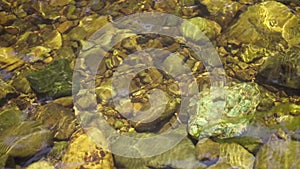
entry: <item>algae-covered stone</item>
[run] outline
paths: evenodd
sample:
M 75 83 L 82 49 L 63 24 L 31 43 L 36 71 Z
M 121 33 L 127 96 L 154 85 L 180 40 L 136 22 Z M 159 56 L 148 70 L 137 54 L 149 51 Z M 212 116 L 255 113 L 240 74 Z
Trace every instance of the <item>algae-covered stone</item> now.
M 36 93 L 45 95 L 51 97 L 55 98 L 63 96 L 71 95 L 72 91 L 72 84 L 71 86 L 72 78 L 72 70 L 70 67 L 70 62 L 67 60 L 63 59 L 59 59 L 59 60 L 54 61 L 47 66 L 47 67 L 40 70 L 34 71 L 27 75 L 26 78 L 27 78 L 29 82 L 31 87 Z
M 62 168 L 67 169 L 79 169 L 83 168 L 98 169 L 114 169 L 114 164 L 112 156 L 112 154 L 101 147 L 101 145 L 96 144 L 91 138 L 80 130 L 78 132 L 74 133 L 74 134 L 71 139 L 70 143 L 65 154 L 62 159 Z
M 9 108 L 0 112 L 0 130 L 1 132 L 11 127 L 16 126 L 20 124 L 24 117 L 21 111 L 16 107 L 11 107 L 13 108 Z
M 203 35 L 206 35 L 210 40 L 214 40 L 219 33 L 220 35 L 221 29 L 221 28 L 219 24 L 213 21 L 204 18 L 198 17 L 194 17 L 196 18 L 189 19 L 184 21 L 181 26 L 180 29 L 182 34 L 186 37 L 196 41 L 202 40 L 206 40 L 206 37 Z M 197 28 L 196 30 L 193 28 Z
M 289 50 L 284 52 L 279 53 L 273 57 L 268 58 L 265 62 L 261 67 L 258 73 L 257 78 L 264 83 L 268 83 L 271 84 L 299 90 L 300 88 L 300 48 L 296 47 L 294 47 Z
M 49 103 L 49 104 L 44 105 L 37 109 L 37 111 L 33 114 L 31 118 L 35 120 L 39 120 L 43 122 L 43 124 L 44 124 L 49 127 L 49 129 L 53 132 L 54 136 L 54 138 L 59 139 L 68 139 L 75 130 L 75 117 L 71 109 L 66 108 L 58 104 L 53 103 Z
M 8 157 L 28 157 L 33 155 L 50 145 L 53 137 L 50 131 L 42 127 L 42 126 L 39 122 L 31 121 L 25 121 L 23 122 L 22 122 L 18 125 L 13 126 L 7 129 L 0 133 L 0 167 L 4 167 L 5 164 Z
M 230 27 L 228 31 L 225 35 L 228 42 L 236 44 L 246 44 L 241 50 L 245 53 L 241 59 L 246 62 L 250 62 L 264 55 L 263 50 L 268 50 L 275 51 L 281 48 L 286 48 L 290 45 L 295 45 L 298 41 L 295 36 L 297 36 L 299 31 L 296 25 L 298 25 L 297 20 L 294 15 L 288 7 L 281 3 L 274 1 L 266 1 L 249 7 L 248 10 L 240 15 L 238 21 L 234 25 Z M 254 53 L 258 53 L 256 57 Z M 251 48 L 253 49 L 247 49 L 247 47 Z
M 231 22 L 234 17 L 238 11 L 241 7 L 241 6 L 238 2 L 230 0 L 201 0 L 200 3 L 206 6 L 212 18 L 222 25 L 226 25 L 230 22 Z
M 190 135 L 196 138 L 201 139 L 207 137 L 229 138 L 231 137 L 238 136 L 244 132 L 249 124 L 254 115 L 256 108 L 260 101 L 260 92 L 257 85 L 254 83 L 241 83 L 229 87 L 225 87 L 226 91 L 226 98 L 225 102 L 223 97 L 215 94 L 213 96 L 212 91 L 217 93 L 222 91 L 215 91 L 219 89 L 205 90 L 200 93 L 200 100 L 197 101 L 198 97 L 191 99 L 191 105 L 195 103 L 198 107 L 198 111 L 190 116 L 188 124 L 188 131 Z
M 3 99 L 7 97 L 7 95 L 14 94 L 16 93 L 16 90 L 11 85 L 6 83 L 6 82 L 1 79 L 0 80 L 0 101 Z
M 240 15 L 239 19 L 236 24 L 233 25 L 230 29 L 228 37 L 230 41 L 237 41 L 246 43 L 250 43 L 258 45 L 263 45 L 260 47 L 267 47 L 270 43 L 265 44 L 260 42 L 259 41 L 264 39 L 266 35 L 264 34 L 269 34 L 273 32 L 277 32 L 281 33 L 283 27 L 287 20 L 293 15 L 289 8 L 281 3 L 274 1 L 263 2 L 249 7 L 247 11 Z M 265 40 L 269 42 L 269 38 Z
M 273 127 L 282 129 L 289 133 L 294 133 L 298 131 L 300 127 L 300 105 L 289 103 L 281 103 L 275 106 L 267 112 L 264 113 L 264 122 L 268 125 L 272 126 Z
M 206 163 L 213 163 L 217 161 L 220 155 L 220 143 L 215 142 L 207 138 L 204 139 L 200 140 L 199 140 L 196 146 L 196 152 L 198 160 L 203 161 Z
M 80 21 L 79 26 L 84 28 L 85 29 L 87 33 L 87 37 L 88 37 L 94 33 L 96 31 L 106 24 L 109 23 L 107 19 L 107 16 L 100 16 L 97 14 L 93 14 L 95 15 L 90 15 L 85 17 Z
M 254 165 L 255 159 L 255 157 L 240 145 L 235 143 L 225 143 L 220 145 L 220 158 L 216 165 L 217 165 L 220 163 L 225 163 L 230 165 L 230 168 L 249 169 L 252 169 Z
M 285 169 L 298 168 L 300 165 L 300 142 L 288 140 L 287 141 L 281 140 L 271 140 L 264 145 L 263 145 L 259 151 L 256 156 L 256 161 L 255 168 L 266 168 L 281 169 Z
M 283 28 L 282 35 L 285 40 L 292 46 L 300 44 L 300 15 L 293 15 L 286 23 Z
M 192 142 L 192 141 L 185 137 L 175 146 L 169 150 L 158 155 L 151 157 L 144 157 L 143 159 L 143 155 L 141 152 L 141 158 L 135 158 L 125 157 L 117 155 L 114 156 L 115 158 L 116 163 L 118 167 L 133 168 L 145 169 L 158 168 L 173 168 L 184 169 L 205 168 L 205 164 L 199 162 L 196 158 L 195 147 Z M 151 134 L 142 133 L 145 134 L 141 137 L 149 137 Z M 160 144 L 156 146 L 164 146 L 164 143 L 157 143 Z M 123 144 L 125 143 L 120 143 Z
M 241 137 L 236 137 L 225 139 L 217 139 L 215 140 L 221 143 L 236 143 L 242 146 L 248 151 L 253 154 L 257 152 L 259 148 L 263 143 L 261 139 L 251 136 L 239 136 Z

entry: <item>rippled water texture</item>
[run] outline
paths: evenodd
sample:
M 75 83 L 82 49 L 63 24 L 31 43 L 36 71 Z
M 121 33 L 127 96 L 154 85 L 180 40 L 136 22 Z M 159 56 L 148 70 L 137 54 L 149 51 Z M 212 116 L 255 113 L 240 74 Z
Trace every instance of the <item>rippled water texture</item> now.
M 296 0 L 96 0 L 50 0 L 46 1 L 28 0 L 0 0 L 0 168 L 53 169 L 160 169 L 164 168 L 181 169 L 220 169 L 229 168 L 252 169 L 300 169 L 300 2 Z

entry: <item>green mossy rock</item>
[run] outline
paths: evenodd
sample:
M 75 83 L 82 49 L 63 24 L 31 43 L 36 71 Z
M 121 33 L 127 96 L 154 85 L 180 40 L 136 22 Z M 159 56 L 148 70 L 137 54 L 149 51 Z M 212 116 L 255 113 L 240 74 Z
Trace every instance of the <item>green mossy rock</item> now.
M 68 60 L 64 59 L 61 59 L 54 61 L 47 66 L 47 67 L 40 70 L 29 73 L 26 77 L 28 80 L 32 89 L 37 93 L 43 95 L 50 97 L 57 98 L 62 96 L 66 96 L 71 95 L 72 91 L 72 70 L 70 66 L 70 62 Z

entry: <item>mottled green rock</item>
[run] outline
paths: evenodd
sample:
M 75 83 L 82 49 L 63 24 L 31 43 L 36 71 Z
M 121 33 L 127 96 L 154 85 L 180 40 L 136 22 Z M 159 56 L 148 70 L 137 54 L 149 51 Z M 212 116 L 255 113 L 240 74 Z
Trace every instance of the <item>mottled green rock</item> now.
M 181 32 L 184 36 L 184 37 L 189 38 L 196 41 L 202 40 L 206 40 L 206 37 L 203 35 L 206 35 L 210 40 L 214 40 L 219 33 L 221 32 L 221 28 L 219 24 L 213 21 L 204 18 L 198 17 L 194 17 L 196 18 L 189 19 L 184 21 L 181 26 L 180 28 Z M 194 29 L 195 27 L 199 29 Z
M 72 78 L 72 70 L 70 67 L 70 62 L 64 59 L 61 59 L 54 61 L 51 63 L 45 68 L 29 73 L 26 77 L 28 80 L 32 89 L 37 93 L 40 94 L 55 98 L 63 96 L 71 95 L 72 91 L 72 84 L 71 86 Z
M 69 33 L 64 36 L 63 35 L 64 39 L 69 40 L 76 40 L 78 41 L 86 39 L 87 35 L 87 31 L 82 27 L 76 27 L 72 29 Z
M 286 169 L 297 168 L 300 166 L 300 142 L 288 140 L 287 141 L 281 140 L 271 140 L 264 145 L 263 145 L 259 151 L 256 156 L 256 161 L 255 168 L 259 169 L 262 168 L 282 169 Z
M 260 92 L 257 85 L 254 83 L 241 83 L 228 87 L 226 85 L 226 100 L 220 96 L 216 94 L 224 91 L 216 91 L 220 89 L 211 89 L 211 91 L 207 89 L 200 92 L 200 97 L 196 97 L 191 100 L 191 106 L 195 104 L 198 106 L 198 111 L 191 115 L 188 124 L 188 131 L 190 135 L 198 139 L 201 139 L 207 137 L 228 138 L 238 136 L 244 132 L 249 124 L 254 115 L 256 108 L 260 101 Z M 214 94 L 211 92 L 216 92 Z

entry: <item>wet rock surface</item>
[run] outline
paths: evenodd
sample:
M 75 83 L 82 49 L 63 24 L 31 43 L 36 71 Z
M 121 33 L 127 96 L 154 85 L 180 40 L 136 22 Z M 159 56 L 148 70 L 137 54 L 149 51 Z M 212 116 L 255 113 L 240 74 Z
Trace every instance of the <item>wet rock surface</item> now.
M 169 168 L 167 167 L 174 168 L 204 168 L 205 164 L 198 161 L 197 162 L 196 156 L 195 147 L 192 142 L 188 138 L 184 138 L 183 140 L 174 147 L 166 152 L 162 153 L 162 154 L 151 157 L 145 158 L 132 158 L 124 157 L 116 155 L 114 156 L 118 167 L 133 168 L 137 167 L 138 168 L 148 169 L 153 168 Z
M 27 75 L 26 77 L 30 84 L 32 89 L 39 94 L 43 94 L 50 97 L 56 98 L 62 96 L 71 95 L 72 85 L 71 83 L 72 79 L 72 70 L 70 67 L 70 62 L 64 59 L 60 60 L 58 60 L 51 63 L 46 68 L 36 71 L 33 72 Z
M 53 103 L 50 103 L 43 106 L 39 107 L 36 111 L 30 118 L 37 120 L 42 121 L 44 125 L 49 127 L 49 128 L 52 132 L 55 138 L 60 140 L 64 140 L 68 139 L 75 130 L 76 125 L 75 122 L 75 117 L 72 111 L 69 109 L 57 104 Z
M 77 131 L 72 137 L 69 145 L 62 159 L 62 168 L 74 169 L 87 168 L 103 168 L 112 169 L 114 168 L 114 164 L 113 160 L 112 155 L 111 153 L 102 148 L 102 146 L 97 144 L 87 135 L 82 132 L 84 131 Z
M 37 121 L 24 121 L 22 117 L 22 113 L 16 108 L 12 108 L 12 109 L 4 111 L 0 113 L 1 120 L 6 120 L 1 125 L 1 132 L 0 137 L 1 135 L 0 144 L 0 167 L 4 167 L 6 163 L 7 157 L 29 157 L 34 155 L 45 148 L 51 145 L 53 136 L 49 130 L 48 130 Z
M 0 80 L 0 87 L 1 85 L 0 92 L 0 103 L 1 101 L 1 100 L 5 99 L 8 95 L 12 95 L 17 93 L 13 86 L 10 86 L 12 85 L 6 83 L 6 82 L 1 79 Z
M 264 145 L 263 146 L 257 154 L 255 167 L 258 168 L 266 168 L 270 167 L 277 168 L 291 168 L 296 167 L 300 165 L 299 156 L 300 146 L 299 142 L 295 141 L 287 140 L 270 140 L 269 142 Z
M 159 168 L 291 168 L 299 166 L 299 142 L 300 138 L 299 123 L 299 78 L 300 10 L 298 1 L 294 0 L 263 1 L 259 0 L 203 0 L 199 1 L 189 0 L 132 0 L 82 1 L 66 0 L 32 1 L 28 0 L 0 1 L 0 167 L 16 168 Z M 79 118 L 78 108 L 91 108 L 97 106 L 98 112 L 117 133 L 130 134 L 137 132 L 143 135 L 160 134 L 181 124 L 188 125 L 187 132 L 188 136 L 172 149 L 156 157 L 133 159 L 116 156 L 105 150 L 82 131 L 73 132 L 83 127 L 75 118 Z M 214 103 L 221 103 L 215 108 L 222 107 L 223 98 L 209 98 L 211 82 L 209 69 L 218 72 L 221 68 L 214 69 L 211 50 L 202 57 L 209 60 L 204 64 L 185 43 L 191 41 L 201 41 L 200 31 L 211 40 L 219 55 L 226 73 L 227 99 L 223 109 L 214 114 L 210 111 Z M 164 12 L 188 19 L 182 23 L 170 19 L 150 18 L 155 24 L 164 25 L 162 31 L 175 34 L 179 33 L 180 37 L 174 38 L 156 34 L 138 35 L 127 29 L 121 30 L 115 21 L 124 16 L 144 11 L 153 12 Z M 98 68 L 95 83 L 95 94 L 88 91 L 79 91 L 78 105 L 73 105 L 72 91 L 72 72 L 77 57 L 83 53 L 86 57 L 80 62 L 81 76 L 88 76 L 93 69 L 86 68 L 90 65 L 95 66 L 99 53 L 105 56 Z M 186 77 L 188 73 L 193 75 L 201 93 L 201 98 L 192 100 L 192 106 L 199 105 L 199 109 L 190 114 L 179 112 L 180 105 L 185 105 L 180 95 L 194 94 L 181 91 L 181 83 L 192 84 Z M 143 68 L 139 60 L 144 60 L 155 65 L 164 65 L 168 71 L 150 68 L 134 74 L 132 70 L 136 68 Z M 169 100 L 165 106 L 153 106 L 150 95 L 159 90 L 166 92 L 157 101 Z M 107 23 L 112 23 L 110 29 L 92 43 L 85 41 Z M 146 55 L 132 53 L 149 48 L 164 49 L 154 54 L 157 61 Z M 124 83 L 119 81 L 124 77 L 130 80 L 129 91 L 129 98 L 124 97 L 124 93 L 116 92 L 116 88 L 120 89 L 124 88 Z M 107 45 L 116 43 L 112 49 L 105 53 L 96 43 L 101 41 Z M 157 26 L 136 24 L 136 29 L 152 28 Z M 131 63 L 125 61 L 129 55 L 134 59 Z M 209 46 L 200 43 L 199 48 L 205 49 Z M 97 105 L 91 102 L 91 97 L 96 97 Z M 194 23 L 197 29 L 189 26 L 188 21 Z M 118 83 L 112 87 L 112 78 Z M 180 60 L 174 60 L 173 55 L 179 56 Z M 172 78 L 172 73 L 178 75 L 177 79 Z M 94 79 L 85 78 L 86 83 Z M 186 70 L 183 65 L 190 69 L 191 73 Z M 117 102 L 113 102 L 117 97 L 121 98 Z M 116 42 L 125 37 L 122 41 Z
M 197 139 L 201 139 L 207 137 L 211 137 L 228 138 L 241 135 L 245 131 L 247 127 L 254 115 L 256 108 L 259 103 L 261 98 L 259 90 L 255 84 L 247 83 L 240 83 L 226 88 L 226 97 L 224 101 L 223 96 L 219 94 L 219 96 L 216 94 L 212 96 L 209 90 L 205 90 L 200 93 L 200 100 L 193 98 L 191 104 L 199 104 L 197 113 L 191 115 L 188 126 L 189 126 L 189 134 Z
M 283 53 L 280 53 L 276 55 L 272 58 L 267 59 L 263 65 L 262 65 L 260 70 L 258 74 L 258 79 L 265 82 L 265 83 L 269 83 L 273 85 L 277 85 L 296 90 L 300 90 L 299 82 L 300 78 L 299 74 L 300 70 L 299 66 L 300 64 L 299 53 L 300 49 L 295 47 Z

